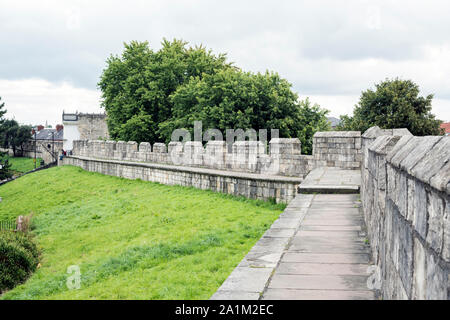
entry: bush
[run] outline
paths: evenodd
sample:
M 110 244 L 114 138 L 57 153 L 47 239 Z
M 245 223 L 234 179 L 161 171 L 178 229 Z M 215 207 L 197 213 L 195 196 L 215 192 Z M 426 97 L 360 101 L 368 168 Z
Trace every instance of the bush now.
M 29 277 L 31 273 L 35 271 L 38 264 L 39 253 L 37 248 L 30 236 L 21 232 L 0 231 L 0 292 L 8 290 L 25 281 Z

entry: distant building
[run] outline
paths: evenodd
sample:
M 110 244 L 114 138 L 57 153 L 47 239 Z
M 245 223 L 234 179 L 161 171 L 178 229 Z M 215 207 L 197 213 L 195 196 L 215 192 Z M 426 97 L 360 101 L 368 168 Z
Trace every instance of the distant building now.
M 337 118 L 333 117 L 328 117 L 327 119 L 330 124 L 331 128 L 334 129 L 341 123 L 341 120 Z
M 109 135 L 106 120 L 106 114 L 102 114 L 74 113 L 67 113 L 63 112 L 62 118 L 64 127 L 64 137 L 63 150 L 72 150 L 74 140 L 91 140 L 108 139 Z
M 445 132 L 445 135 L 450 135 L 450 122 L 445 122 L 447 123 L 442 123 L 441 126 L 441 128 L 443 128 Z
M 30 140 L 24 145 L 24 149 L 23 156 L 35 158 L 33 157 L 35 156 L 44 160 L 44 163 L 50 163 L 56 160 L 59 153 L 63 147 L 63 143 L 64 129 L 63 125 L 58 124 L 55 129 L 50 128 L 46 128 L 42 125 L 39 125 L 33 128 L 31 133 Z

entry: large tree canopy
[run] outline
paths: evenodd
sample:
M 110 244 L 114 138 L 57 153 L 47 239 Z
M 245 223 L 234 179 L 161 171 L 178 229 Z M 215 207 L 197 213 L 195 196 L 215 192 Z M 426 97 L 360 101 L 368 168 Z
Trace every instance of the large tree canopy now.
M 298 101 L 298 97 L 291 89 L 291 84 L 274 73 L 256 73 L 244 72 L 226 61 L 226 54 L 216 55 L 202 47 L 188 47 L 186 42 L 176 40 L 170 42 L 164 39 L 161 50 L 155 51 L 150 49 L 147 42 L 132 42 L 126 45 L 122 57 L 112 56 L 108 59 L 99 83 L 103 99 L 102 104 L 108 115 L 108 126 L 111 137 L 115 139 L 154 142 L 168 142 L 174 129 L 192 129 L 194 121 L 203 121 L 203 130 L 215 128 L 223 132 L 227 129 L 280 129 L 280 137 L 297 137 L 301 139 L 304 152 L 310 152 L 312 136 L 316 130 L 327 130 L 326 112 L 316 105 L 312 106 L 308 101 Z
M 187 48 L 185 42 L 178 40 L 171 41 L 163 40 L 161 49 L 156 52 L 150 49 L 147 42 L 133 42 L 126 44 L 122 57 L 112 56 L 107 60 L 107 66 L 102 75 L 99 84 L 103 98 L 102 105 L 108 114 L 108 129 L 112 138 L 125 140 L 132 138 L 138 141 L 148 141 L 152 143 L 159 141 L 163 138 L 159 132 L 158 124 L 172 117 L 172 104 L 169 97 L 179 86 L 184 84 L 192 77 L 201 77 L 207 74 L 211 74 L 220 69 L 230 68 L 231 64 L 226 64 L 224 55 L 215 55 L 203 47 Z
M 186 128 L 191 131 L 195 120 L 201 120 L 204 128 L 217 128 L 224 132 L 226 128 L 261 129 L 279 129 L 279 137 L 297 137 L 301 140 L 303 152 L 308 153 L 312 150 L 311 144 L 312 136 L 316 131 L 329 129 L 326 119 L 326 111 L 320 109 L 317 105 L 312 106 L 308 100 L 298 103 L 297 95 L 291 91 L 291 86 L 286 80 L 282 79 L 275 73 L 256 74 L 228 69 L 220 71 L 212 75 L 206 75 L 202 78 L 194 78 L 185 85 L 180 87 L 171 97 L 173 105 L 173 117 L 160 124 L 161 132 L 170 139 L 170 133 L 176 128 Z
M 426 97 L 419 96 L 420 91 L 419 86 L 410 80 L 392 79 L 387 79 L 375 86 L 375 91 L 369 90 L 362 92 L 359 103 L 355 107 L 353 116 L 341 116 L 342 121 L 339 127 L 342 130 L 358 130 L 363 132 L 372 126 L 378 126 L 385 129 L 400 128 L 407 128 L 413 135 L 438 135 L 442 133 L 440 129 L 441 121 L 437 120 L 431 112 L 433 94 Z
M 4 120 L 0 126 L 0 145 L 4 148 L 11 148 L 15 156 L 19 147 L 23 151 L 24 144 L 31 139 L 31 126 L 24 125 L 20 125 L 16 120 L 12 119 Z

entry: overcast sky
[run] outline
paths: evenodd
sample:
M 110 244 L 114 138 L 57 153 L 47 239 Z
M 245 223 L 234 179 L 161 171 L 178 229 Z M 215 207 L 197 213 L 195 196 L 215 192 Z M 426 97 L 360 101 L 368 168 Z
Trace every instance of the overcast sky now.
M 121 54 L 123 43 L 133 40 L 148 40 L 152 48 L 159 49 L 162 38 L 180 38 L 193 44 L 203 44 L 217 53 L 226 52 L 230 60 L 246 71 L 263 72 L 268 69 L 275 71 L 288 80 L 301 98 L 309 97 L 314 102 L 331 111 L 330 115 L 351 114 L 361 92 L 388 77 L 398 77 L 415 81 L 420 87 L 423 95 L 434 93 L 433 112 L 442 120 L 450 121 L 450 1 L 335 1 L 231 1 L 194 0 L 166 1 L 131 0 L 123 1 L 46 1 L 0 0 L 0 94 L 8 109 L 7 117 L 13 117 L 20 122 L 28 124 L 48 123 L 54 125 L 60 122 L 62 111 L 100 112 L 100 94 L 95 86 L 109 54 Z

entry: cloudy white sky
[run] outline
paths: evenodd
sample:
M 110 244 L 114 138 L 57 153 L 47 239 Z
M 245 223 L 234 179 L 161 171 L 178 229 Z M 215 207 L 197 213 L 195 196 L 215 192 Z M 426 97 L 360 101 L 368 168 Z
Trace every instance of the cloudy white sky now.
M 95 86 L 109 54 L 120 54 L 124 43 L 133 40 L 148 40 L 153 48 L 158 49 L 162 38 L 180 38 L 193 44 L 203 44 L 217 53 L 226 51 L 230 60 L 243 69 L 254 72 L 272 70 L 289 80 L 301 98 L 309 97 L 313 101 L 330 110 L 333 116 L 350 113 L 362 90 L 366 90 L 387 77 L 411 79 L 420 85 L 423 95 L 434 93 L 433 112 L 442 120 L 450 120 L 450 36 L 449 1 L 384 1 L 354 0 L 306 1 L 224 1 L 200 0 L 158 1 L 138 0 L 116 1 L 108 0 L 48 1 L 0 0 L 0 95 L 7 106 L 8 116 L 27 124 L 49 123 L 53 125 L 60 122 L 62 111 L 100 112 L 100 94 Z

